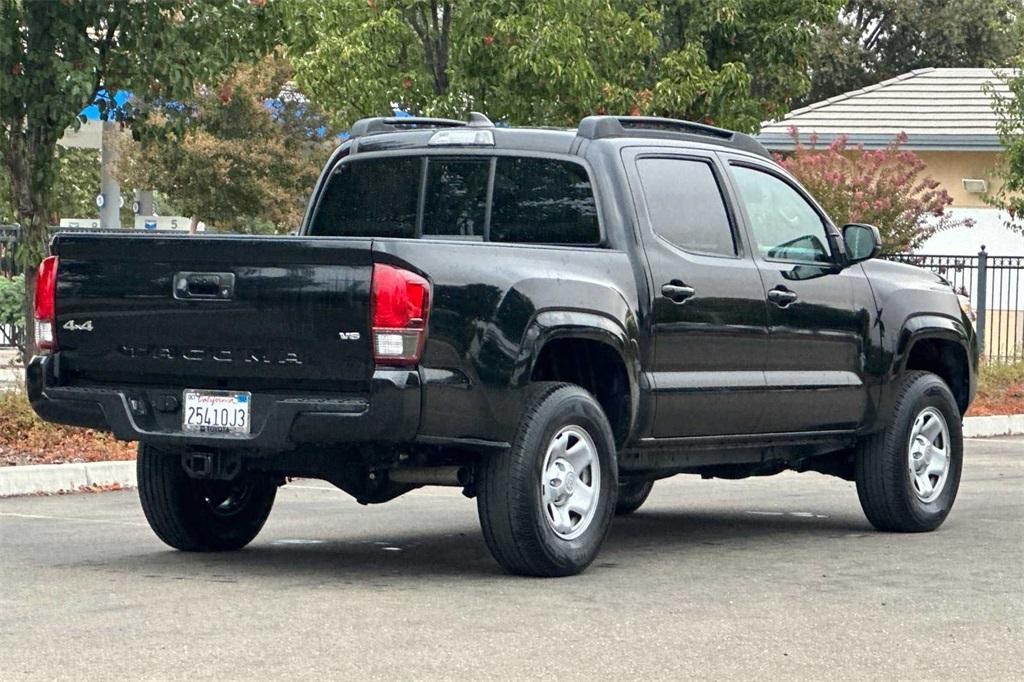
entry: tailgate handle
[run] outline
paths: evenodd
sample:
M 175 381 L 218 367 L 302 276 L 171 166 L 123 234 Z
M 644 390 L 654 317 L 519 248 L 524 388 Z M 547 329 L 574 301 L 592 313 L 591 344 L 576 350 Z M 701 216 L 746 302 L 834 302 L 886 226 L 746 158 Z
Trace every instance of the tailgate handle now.
M 174 297 L 180 299 L 229 300 L 233 298 L 235 279 L 234 273 L 180 272 L 174 275 Z

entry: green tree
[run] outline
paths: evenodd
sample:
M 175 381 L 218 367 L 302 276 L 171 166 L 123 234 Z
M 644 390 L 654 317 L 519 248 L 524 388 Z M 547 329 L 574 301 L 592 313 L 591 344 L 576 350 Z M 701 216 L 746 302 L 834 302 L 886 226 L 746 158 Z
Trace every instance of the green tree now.
M 118 106 L 114 98 L 119 90 L 154 93 L 171 100 L 191 93 L 195 82 L 209 82 L 240 60 L 262 56 L 280 33 L 276 12 L 266 6 L 266 0 L 205 0 L 202 4 L 186 0 L 62 0 L 58 1 L 0 0 L 0 165 L 6 173 L 15 212 L 26 236 L 19 245 L 18 259 L 26 265 L 34 265 L 45 251 L 46 226 L 53 204 L 58 168 L 56 146 L 66 127 L 77 124 L 79 112 L 96 101 L 105 119 L 130 120 L 135 114 L 131 107 Z M 28 269 L 26 281 L 26 315 L 34 289 L 34 271 Z
M 839 13 L 836 21 L 826 28 L 816 42 L 812 62 L 812 87 L 804 101 L 813 102 L 873 84 L 919 68 L 934 67 L 973 67 L 1004 66 L 1021 44 L 1024 7 L 1022 0 L 848 0 Z
M 180 210 L 221 230 L 241 232 L 286 232 L 297 227 L 324 160 L 336 145 L 326 121 L 314 105 L 288 88 L 293 70 L 282 56 L 274 52 L 255 65 L 242 65 L 215 87 L 198 86 L 190 99 L 172 102 L 153 110 L 147 122 L 159 124 L 185 110 L 187 119 L 182 129 L 162 137 L 146 137 L 127 146 L 121 162 L 121 179 L 130 186 L 154 188 L 169 198 Z
M 511 124 L 572 125 L 585 115 L 601 112 L 668 115 L 753 131 L 762 119 L 788 109 L 789 101 L 808 89 L 807 60 L 819 25 L 833 21 L 839 0 L 664 0 L 650 3 L 625 0 L 479 0 L 467 6 L 447 0 L 294 0 L 286 5 L 290 53 L 301 87 L 335 115 L 335 122 L 344 127 L 359 117 L 386 113 L 394 106 L 416 114 L 461 116 L 474 107 Z
M 1024 51 L 1013 61 L 1017 68 L 1015 72 L 1009 70 L 1004 74 L 1011 93 L 1004 96 L 996 96 L 994 105 L 1000 118 L 999 127 L 1000 137 L 1005 149 L 999 171 L 1004 183 L 998 192 L 990 198 L 992 204 L 1007 211 L 1010 217 L 1006 226 L 1024 234 Z
M 89 217 L 97 215 L 98 210 L 94 202 L 100 187 L 99 153 L 95 150 L 87 149 L 57 147 L 56 154 L 57 170 L 52 191 L 48 221 L 55 225 L 61 218 L 72 217 Z M 11 198 L 11 184 L 4 170 L 0 167 L 0 223 L 16 223 L 18 219 L 16 208 Z

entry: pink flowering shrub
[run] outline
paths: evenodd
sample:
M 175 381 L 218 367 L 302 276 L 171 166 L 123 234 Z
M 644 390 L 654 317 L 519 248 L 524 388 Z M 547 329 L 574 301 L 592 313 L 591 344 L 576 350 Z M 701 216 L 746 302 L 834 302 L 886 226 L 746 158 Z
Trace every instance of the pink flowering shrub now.
M 805 186 L 819 202 L 837 225 L 856 222 L 873 224 L 879 228 L 886 252 L 912 251 L 935 232 L 956 227 L 970 227 L 974 222 L 968 219 L 954 219 L 945 210 L 954 202 L 947 191 L 941 188 L 936 180 L 923 175 L 925 164 L 915 153 L 900 148 L 908 139 L 903 132 L 884 149 L 867 151 L 861 146 L 848 146 L 846 136 L 837 137 L 826 149 L 816 149 L 817 137 L 812 135 L 809 148 L 800 142 L 796 127 L 789 131 L 797 145 L 795 151 L 785 157 L 777 155 L 778 161 Z

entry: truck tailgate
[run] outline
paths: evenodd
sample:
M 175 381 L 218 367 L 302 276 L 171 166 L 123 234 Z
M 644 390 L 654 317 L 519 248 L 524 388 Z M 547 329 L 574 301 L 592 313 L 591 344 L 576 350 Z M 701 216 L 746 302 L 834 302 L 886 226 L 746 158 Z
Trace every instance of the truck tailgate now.
M 53 251 L 59 258 L 56 300 L 56 332 L 60 358 L 60 382 L 65 385 L 131 384 L 145 380 L 147 384 L 191 388 L 368 392 L 373 369 L 369 331 L 372 243 L 370 239 L 183 235 L 167 236 L 60 233 L 55 239 Z

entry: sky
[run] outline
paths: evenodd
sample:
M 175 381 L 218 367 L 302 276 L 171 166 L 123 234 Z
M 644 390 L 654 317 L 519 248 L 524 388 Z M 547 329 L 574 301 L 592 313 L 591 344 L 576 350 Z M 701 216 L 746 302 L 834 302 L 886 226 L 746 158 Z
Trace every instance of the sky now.
M 83 110 L 81 114 L 85 116 L 88 121 L 96 121 L 100 120 L 99 109 L 97 105 L 93 105 Z M 115 95 L 115 99 L 119 106 L 124 104 L 131 96 L 130 92 L 120 91 Z

